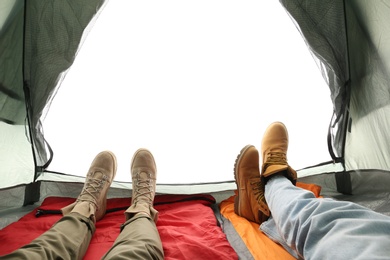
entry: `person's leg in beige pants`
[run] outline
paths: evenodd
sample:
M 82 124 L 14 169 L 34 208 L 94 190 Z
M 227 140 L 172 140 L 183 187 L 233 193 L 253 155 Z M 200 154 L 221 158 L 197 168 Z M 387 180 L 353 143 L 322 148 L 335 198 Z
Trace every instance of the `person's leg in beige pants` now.
M 117 164 L 115 155 L 111 152 L 107 151 L 103 151 L 96 156 L 91 165 L 88 171 L 83 189 L 75 202 L 61 209 L 64 216 L 47 231 L 27 245 L 15 251 L 8 255 L 0 257 L 2 259 L 82 259 L 88 247 L 95 230 L 95 223 L 105 216 L 106 206 L 106 198 L 107 192 L 116 173 Z
M 104 216 L 106 209 L 106 197 L 108 189 L 116 173 L 116 157 L 110 152 L 102 152 L 96 156 L 90 167 L 83 190 L 75 202 L 62 209 L 63 217 L 50 229 L 29 244 L 5 256 L 0 257 L 0 259 L 81 259 L 85 254 L 95 230 L 95 223 Z M 122 226 L 121 232 L 112 247 L 103 258 L 109 259 L 164 259 L 162 243 L 156 225 L 158 213 L 153 207 L 153 202 L 155 194 L 156 176 L 156 165 L 152 155 L 147 149 L 139 149 L 134 155 L 131 166 L 133 186 L 132 205 L 125 211 L 126 221 Z
M 133 186 L 132 195 L 132 205 L 125 211 L 126 221 L 122 226 L 122 229 L 120 234 L 109 251 L 104 258 L 109 259 L 164 259 L 163 247 L 156 225 L 158 213 L 153 207 L 153 203 L 155 195 L 156 177 L 157 170 L 153 156 L 147 149 L 140 149 L 135 152 L 132 161 L 131 166 L 132 182 Z
M 154 221 L 145 215 L 144 216 L 140 215 L 132 218 L 123 224 L 121 232 L 112 247 L 102 259 L 164 259 L 162 244 Z
M 5 256 L 0 257 L 0 259 L 81 259 L 84 255 L 87 249 L 95 229 L 94 223 L 89 219 L 77 213 L 72 213 L 63 217 L 50 229 L 29 244 Z

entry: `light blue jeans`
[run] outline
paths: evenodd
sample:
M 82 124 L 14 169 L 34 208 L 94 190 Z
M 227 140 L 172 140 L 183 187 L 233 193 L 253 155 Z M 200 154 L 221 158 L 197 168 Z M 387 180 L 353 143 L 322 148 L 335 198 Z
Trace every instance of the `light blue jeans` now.
M 333 260 L 340 259 L 346 260 L 353 259 L 390 259 L 390 217 L 381 214 L 351 202 L 328 199 L 317 199 L 312 192 L 296 187 L 287 179 L 281 176 L 275 176 L 268 181 L 265 187 L 265 197 L 272 214 L 269 220 L 261 224 L 260 229 L 269 237 L 280 244 L 293 255 L 298 258 L 309 259 L 329 259 Z

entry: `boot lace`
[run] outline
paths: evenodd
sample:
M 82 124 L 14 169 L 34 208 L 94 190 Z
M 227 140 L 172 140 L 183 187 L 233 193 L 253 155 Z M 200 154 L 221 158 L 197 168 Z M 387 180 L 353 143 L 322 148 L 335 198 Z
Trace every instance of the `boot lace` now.
M 108 177 L 107 176 L 103 174 L 101 178 L 97 178 L 92 175 L 94 175 L 93 173 L 89 173 L 86 179 L 84 187 L 80 195 L 78 200 L 81 201 L 87 201 L 95 205 L 97 210 L 98 209 L 98 205 L 97 201 L 99 196 L 102 189 L 105 185 L 108 179 Z
M 140 173 L 137 173 L 136 186 L 135 184 L 136 194 L 134 201 L 135 205 L 137 202 L 142 201 L 149 203 L 147 204 L 152 204 L 153 202 L 152 196 L 153 190 L 153 185 L 151 181 L 152 177 L 150 173 L 148 173 L 148 178 L 144 179 L 139 177 Z
M 267 155 L 268 155 L 268 157 L 266 161 L 266 164 L 270 164 L 285 165 L 287 164 L 287 158 L 285 153 L 281 152 L 277 152 L 269 151 Z
M 262 184 L 261 180 L 257 181 L 254 181 L 250 183 L 252 187 L 253 193 L 255 196 L 257 201 L 260 202 L 265 203 L 264 190 L 264 188 Z

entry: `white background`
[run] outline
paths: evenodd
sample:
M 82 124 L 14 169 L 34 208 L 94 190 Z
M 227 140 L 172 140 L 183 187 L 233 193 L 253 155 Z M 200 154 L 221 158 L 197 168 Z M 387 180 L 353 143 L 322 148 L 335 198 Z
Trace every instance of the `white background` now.
M 259 149 L 264 130 L 273 121 L 283 121 L 289 130 L 290 142 L 288 157 L 291 166 L 298 169 L 330 160 L 326 142 L 328 125 L 332 114 L 330 92 L 295 25 L 278 1 L 118 1 L 109 1 L 92 28 L 59 90 L 44 120 L 45 137 L 54 151 L 54 158 L 49 170 L 84 176 L 95 155 L 102 150 L 111 150 L 117 155 L 118 163 L 117 181 L 130 181 L 130 163 L 133 153 L 140 147 L 148 148 L 155 155 L 158 171 L 158 183 L 185 183 L 233 180 L 233 164 L 240 149 L 247 144 L 253 144 Z

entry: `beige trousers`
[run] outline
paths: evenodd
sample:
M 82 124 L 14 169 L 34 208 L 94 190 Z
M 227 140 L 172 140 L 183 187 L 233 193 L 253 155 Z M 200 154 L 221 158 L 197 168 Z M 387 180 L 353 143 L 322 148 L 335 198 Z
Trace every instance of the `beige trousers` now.
M 95 230 L 95 225 L 91 220 L 77 213 L 71 213 L 64 216 L 55 224 L 51 228 L 29 244 L 5 256 L 0 256 L 1 259 L 82 259 L 88 247 Z M 108 259 L 164 259 L 162 244 L 155 223 L 145 215 L 137 215 L 123 224 L 121 232 L 111 248 L 103 258 Z
M 102 259 L 164 259 L 162 244 L 157 228 L 154 221 L 145 215 L 138 214 L 125 222 L 122 226 L 121 232 L 111 248 Z

